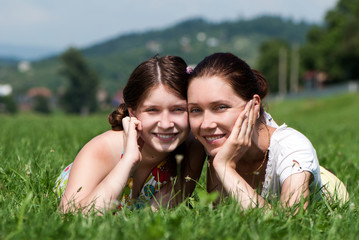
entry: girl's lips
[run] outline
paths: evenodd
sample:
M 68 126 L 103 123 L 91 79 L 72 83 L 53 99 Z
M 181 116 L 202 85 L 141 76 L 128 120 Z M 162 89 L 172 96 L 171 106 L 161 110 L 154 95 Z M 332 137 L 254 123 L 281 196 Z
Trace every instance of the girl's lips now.
M 204 135 L 203 137 L 206 141 L 208 143 L 212 144 L 216 143 L 216 141 L 224 137 L 226 135 L 224 134 L 215 134 L 213 135 Z
M 162 141 L 164 141 L 168 142 L 173 141 L 176 137 L 178 133 L 153 133 L 154 137 L 155 136 Z

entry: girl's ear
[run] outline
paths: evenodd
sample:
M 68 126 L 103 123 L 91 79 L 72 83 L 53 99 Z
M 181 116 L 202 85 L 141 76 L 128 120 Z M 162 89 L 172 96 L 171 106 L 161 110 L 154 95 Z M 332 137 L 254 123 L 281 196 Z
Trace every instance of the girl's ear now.
M 135 110 L 131 109 L 133 108 L 128 108 L 129 116 L 132 117 L 136 117 Z

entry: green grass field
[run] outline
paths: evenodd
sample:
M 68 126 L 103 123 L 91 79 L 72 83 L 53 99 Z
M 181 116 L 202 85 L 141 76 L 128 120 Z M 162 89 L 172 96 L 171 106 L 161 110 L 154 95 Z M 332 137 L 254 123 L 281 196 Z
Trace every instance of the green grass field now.
M 172 210 L 161 209 L 157 213 L 146 210 L 133 211 L 125 210 L 115 215 L 108 213 L 101 217 L 93 215 L 85 217 L 79 214 L 60 214 L 57 210 L 59 201 L 53 192 L 54 182 L 63 168 L 72 161 L 82 146 L 94 136 L 108 129 L 106 114 L 93 116 L 85 118 L 61 115 L 43 116 L 23 113 L 15 116 L 0 115 L 0 239 L 359 239 L 358 205 L 359 179 L 359 94 L 353 94 L 317 99 L 295 100 L 269 103 L 267 109 L 279 124 L 284 123 L 304 133 L 312 142 L 317 151 L 320 164 L 334 171 L 347 186 L 351 198 L 349 202 L 342 207 L 330 206 L 322 202 L 311 204 L 306 211 L 300 211 L 296 216 L 292 216 L 276 207 L 267 213 L 259 209 L 242 211 L 230 199 L 213 210 L 209 204 L 211 197 L 205 194 L 202 186 L 198 186 L 192 199 L 192 209 L 183 204 Z M 199 181 L 204 186 L 204 178 Z

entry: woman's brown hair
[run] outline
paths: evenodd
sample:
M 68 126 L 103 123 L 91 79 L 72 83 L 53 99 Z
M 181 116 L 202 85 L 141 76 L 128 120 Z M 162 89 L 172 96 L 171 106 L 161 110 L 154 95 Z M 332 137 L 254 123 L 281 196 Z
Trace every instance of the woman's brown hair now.
M 251 100 L 255 94 L 258 94 L 262 100 L 267 95 L 268 91 L 268 85 L 267 81 L 261 73 L 255 70 L 251 69 L 249 65 L 244 61 L 236 56 L 230 53 L 215 53 L 205 58 L 198 64 L 190 75 L 189 83 L 193 78 L 210 77 L 217 76 L 222 78 L 230 84 L 235 92 L 243 99 L 247 101 Z M 263 107 L 261 105 L 261 116 L 263 112 Z

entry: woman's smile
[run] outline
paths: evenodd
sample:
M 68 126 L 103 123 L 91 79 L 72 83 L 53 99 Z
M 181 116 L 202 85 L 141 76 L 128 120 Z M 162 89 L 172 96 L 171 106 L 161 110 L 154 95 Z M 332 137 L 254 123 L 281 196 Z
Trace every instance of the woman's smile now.
M 225 142 L 232 131 L 232 129 L 239 115 L 243 110 L 247 102 L 240 98 L 228 83 L 221 78 L 215 77 L 207 77 L 205 78 L 197 78 L 192 80 L 188 89 L 188 104 L 190 125 L 193 133 L 204 146 L 210 155 L 214 156 Z
M 219 142 L 220 141 L 216 141 L 223 138 L 223 136 L 224 138 L 226 134 L 213 134 L 211 135 L 205 135 L 201 136 L 206 140 L 207 143 L 211 144 L 215 144 Z

